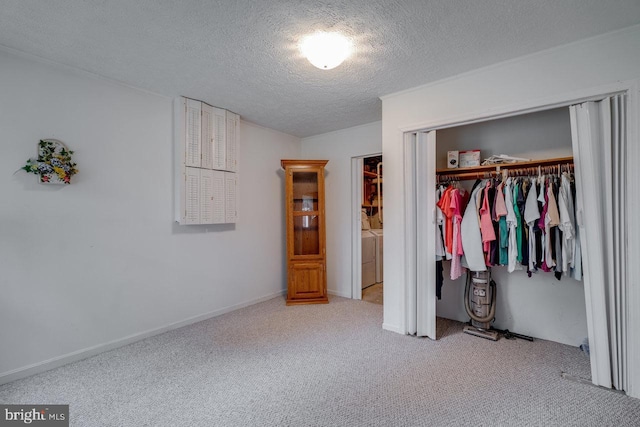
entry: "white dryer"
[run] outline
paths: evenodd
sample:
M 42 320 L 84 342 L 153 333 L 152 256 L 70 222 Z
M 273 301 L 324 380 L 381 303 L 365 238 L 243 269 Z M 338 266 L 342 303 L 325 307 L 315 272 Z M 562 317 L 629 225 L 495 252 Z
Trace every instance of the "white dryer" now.
M 383 229 L 372 229 L 368 231 L 375 235 L 376 239 L 376 256 L 375 254 L 376 260 L 376 283 L 380 283 L 383 282 Z
M 376 283 L 376 236 L 368 231 L 362 229 L 362 288 L 372 285 Z

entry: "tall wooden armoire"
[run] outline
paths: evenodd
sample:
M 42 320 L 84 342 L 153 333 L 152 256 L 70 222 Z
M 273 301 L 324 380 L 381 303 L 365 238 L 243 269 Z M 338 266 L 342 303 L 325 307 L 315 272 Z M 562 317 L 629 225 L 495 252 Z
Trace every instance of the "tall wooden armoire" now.
M 282 160 L 281 165 L 285 171 L 286 191 L 285 205 L 287 234 L 287 268 L 288 280 L 287 305 L 302 304 L 328 303 L 326 276 L 325 221 L 324 172 L 327 160 Z

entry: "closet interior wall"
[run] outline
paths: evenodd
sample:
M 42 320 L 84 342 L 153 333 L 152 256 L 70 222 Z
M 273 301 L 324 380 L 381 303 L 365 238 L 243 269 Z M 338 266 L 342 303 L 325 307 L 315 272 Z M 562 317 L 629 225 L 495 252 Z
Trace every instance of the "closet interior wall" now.
M 585 299 L 583 283 L 565 275 L 558 281 L 552 273 L 538 272 L 528 277 L 526 271 L 507 272 L 506 266 L 491 268 L 492 276 L 497 284 L 497 307 L 494 327 L 574 346 L 579 346 L 587 335 Z M 437 169 L 446 168 L 448 151 L 456 150 L 460 151 L 477 149 L 481 150 L 481 160 L 497 153 L 532 159 L 541 159 L 572 156 L 570 120 L 568 107 L 550 110 L 502 119 L 438 130 L 436 140 L 436 165 Z M 468 318 L 463 303 L 465 275 L 454 281 L 448 279 L 450 263 L 445 261 L 444 282 L 441 299 L 436 302 L 437 316 L 467 322 Z M 467 190 L 471 190 L 474 180 L 460 181 Z

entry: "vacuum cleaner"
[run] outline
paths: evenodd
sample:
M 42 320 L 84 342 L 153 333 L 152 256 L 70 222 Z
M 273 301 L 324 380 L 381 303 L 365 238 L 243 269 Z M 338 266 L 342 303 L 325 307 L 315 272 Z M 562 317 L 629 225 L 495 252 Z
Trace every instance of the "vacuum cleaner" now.
M 470 324 L 464 327 L 464 332 L 473 335 L 495 341 L 498 341 L 498 332 L 491 329 L 491 322 L 495 319 L 496 301 L 496 284 L 491 278 L 490 270 L 482 271 L 468 272 L 464 295 L 465 309 L 471 319 Z

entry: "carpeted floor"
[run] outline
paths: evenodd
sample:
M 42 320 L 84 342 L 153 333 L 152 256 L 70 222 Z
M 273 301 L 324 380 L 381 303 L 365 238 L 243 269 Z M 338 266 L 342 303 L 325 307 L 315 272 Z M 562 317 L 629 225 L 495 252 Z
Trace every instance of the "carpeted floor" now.
M 588 358 L 579 349 L 547 341 L 502 340 L 494 342 L 461 333 L 462 324 L 438 319 L 439 341 L 400 335 L 382 330 L 382 306 L 333 296 L 328 305 L 286 306 L 281 297 L 144 340 L 128 346 L 0 387 L 0 403 L 70 403 L 71 426 L 638 426 L 640 418 L 640 401 L 621 394 L 561 378 L 561 372 L 588 375 Z

